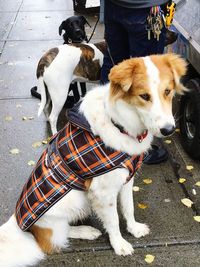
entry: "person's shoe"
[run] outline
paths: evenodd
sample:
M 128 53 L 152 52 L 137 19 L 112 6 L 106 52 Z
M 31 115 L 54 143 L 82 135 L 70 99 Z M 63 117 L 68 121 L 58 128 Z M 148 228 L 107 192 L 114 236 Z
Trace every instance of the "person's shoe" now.
M 144 159 L 143 162 L 144 163 L 148 165 L 154 164 L 158 164 L 163 162 L 167 160 L 169 155 L 167 150 L 165 148 L 159 147 L 156 145 L 152 145 L 152 148 Z
M 178 36 L 179 35 L 175 32 L 171 30 L 167 29 L 166 30 L 166 35 L 165 42 L 165 46 L 169 45 L 173 43 L 177 40 Z

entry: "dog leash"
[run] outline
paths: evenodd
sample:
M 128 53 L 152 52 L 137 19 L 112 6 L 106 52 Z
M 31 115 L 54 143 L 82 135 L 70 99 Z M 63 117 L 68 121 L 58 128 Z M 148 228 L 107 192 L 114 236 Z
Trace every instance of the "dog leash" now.
M 92 32 L 90 37 L 87 42 L 88 43 L 89 43 L 93 36 L 96 29 L 97 25 L 99 21 L 99 15 L 95 24 Z

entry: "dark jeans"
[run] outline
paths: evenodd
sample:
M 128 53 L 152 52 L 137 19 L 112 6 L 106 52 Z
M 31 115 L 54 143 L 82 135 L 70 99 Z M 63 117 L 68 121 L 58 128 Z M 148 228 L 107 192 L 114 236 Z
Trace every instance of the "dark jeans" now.
M 150 8 L 140 9 L 135 9 L 125 8 L 114 4 L 108 0 L 105 0 L 104 18 L 105 30 L 105 39 L 108 45 L 114 64 L 118 63 L 125 59 L 132 57 L 136 57 L 145 56 L 152 54 L 162 54 L 164 49 L 165 34 L 166 30 L 163 28 L 158 41 L 152 37 L 149 41 L 146 28 L 147 24 L 147 17 L 150 11 Z M 109 53 L 107 53 L 104 58 L 101 74 L 101 84 L 108 82 L 108 75 L 113 65 Z

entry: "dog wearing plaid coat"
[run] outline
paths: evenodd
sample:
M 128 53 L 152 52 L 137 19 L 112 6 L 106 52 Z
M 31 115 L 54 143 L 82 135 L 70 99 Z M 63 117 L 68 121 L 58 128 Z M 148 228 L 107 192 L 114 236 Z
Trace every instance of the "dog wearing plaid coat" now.
M 50 169 L 45 151 L 37 164 L 42 161 L 45 167 L 41 168 L 36 180 L 30 178 L 25 187 L 27 197 L 32 193 L 28 190 L 36 183 L 40 185 L 40 179 L 50 176 L 56 179 L 51 184 L 51 190 L 47 191 L 49 179 L 45 185 L 36 187 L 34 193 L 41 202 L 36 203 L 32 197 L 27 203 L 24 197 L 19 199 L 16 210 L 7 223 L 0 227 L 0 266 L 4 267 L 34 265 L 45 256 L 68 246 L 68 238 L 73 238 L 94 240 L 101 235 L 100 231 L 90 226 L 73 226 L 73 223 L 80 219 L 85 219 L 93 210 L 101 221 L 109 237 L 110 242 L 116 254 L 125 256 L 133 253 L 132 245 L 121 236 L 117 206 L 118 195 L 122 214 L 127 222 L 127 231 L 137 238 L 147 235 L 150 228 L 145 224 L 140 223 L 135 220 L 132 190 L 134 178 L 130 179 L 130 171 L 126 165 L 121 164 L 117 167 L 105 172 L 89 177 L 85 181 L 79 180 L 76 186 L 84 186 L 84 190 L 72 189 L 67 194 L 63 193 L 65 188 L 58 180 L 59 175 L 68 179 L 66 172 L 69 166 L 67 157 L 63 157 L 64 162 L 57 161 L 57 155 L 55 155 Z M 155 55 L 142 58 L 135 58 L 127 60 L 113 67 L 109 75 L 110 83 L 106 85 L 97 87 L 87 93 L 80 106 L 80 111 L 84 116 L 90 126 L 90 135 L 103 142 L 104 146 L 119 153 L 124 153 L 130 157 L 138 157 L 149 149 L 154 135 L 160 137 L 171 135 L 175 128 L 175 122 L 172 113 L 172 99 L 175 93 L 182 93 L 185 89 L 179 80 L 186 72 L 186 62 L 178 56 L 173 54 L 165 55 Z M 61 149 L 63 142 L 67 142 L 68 146 L 76 150 L 76 144 L 68 141 L 68 136 L 63 129 L 58 135 L 54 136 L 49 146 L 50 151 L 54 151 L 52 143 Z M 49 195 L 60 192 L 60 197 L 55 198 L 53 205 L 49 205 Z M 84 167 L 78 168 L 79 174 L 83 178 L 86 171 Z M 79 131 L 76 124 L 70 130 L 75 136 Z M 76 180 L 76 171 L 72 170 L 70 181 Z M 100 165 L 96 163 L 90 165 L 91 171 L 95 171 L 94 164 Z M 25 213 L 20 212 L 20 205 L 25 209 Z M 37 215 L 41 207 L 45 208 Z M 60 136 L 59 141 L 55 141 L 57 136 Z M 74 157 L 80 160 L 75 152 Z M 23 223 L 28 223 L 24 229 Z M 77 165 L 84 164 L 84 160 Z M 29 185 L 30 181 L 34 184 Z

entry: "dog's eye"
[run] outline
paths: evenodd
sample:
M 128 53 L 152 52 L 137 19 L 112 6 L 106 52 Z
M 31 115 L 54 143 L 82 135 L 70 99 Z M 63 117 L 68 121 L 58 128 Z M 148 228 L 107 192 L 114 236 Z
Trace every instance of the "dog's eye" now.
M 165 90 L 165 95 L 168 96 L 169 95 L 171 91 L 168 89 Z
M 142 99 L 146 101 L 150 101 L 151 98 L 149 94 L 142 94 L 140 95 L 139 95 Z

